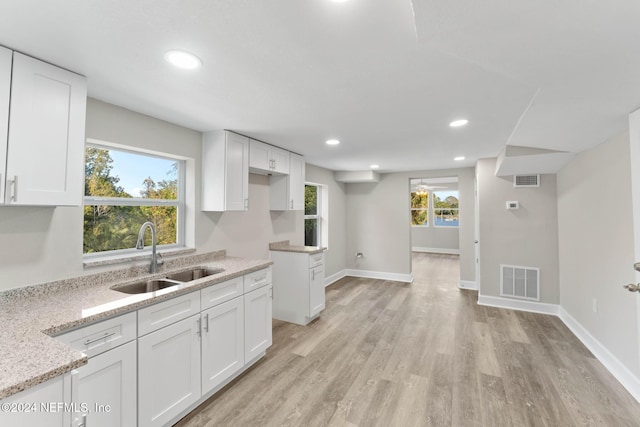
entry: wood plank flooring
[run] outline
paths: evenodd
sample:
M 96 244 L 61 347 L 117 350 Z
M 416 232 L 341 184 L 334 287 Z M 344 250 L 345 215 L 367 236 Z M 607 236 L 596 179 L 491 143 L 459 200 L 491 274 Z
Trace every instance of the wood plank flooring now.
M 414 284 L 357 278 L 345 278 L 327 288 L 327 307 L 320 318 L 305 327 L 274 320 L 274 343 L 264 359 L 177 424 L 181 426 L 577 426 L 640 426 L 640 406 L 556 317 L 480 306 L 476 304 L 477 292 L 457 289 L 459 265 L 457 256 L 415 253 L 413 258 Z

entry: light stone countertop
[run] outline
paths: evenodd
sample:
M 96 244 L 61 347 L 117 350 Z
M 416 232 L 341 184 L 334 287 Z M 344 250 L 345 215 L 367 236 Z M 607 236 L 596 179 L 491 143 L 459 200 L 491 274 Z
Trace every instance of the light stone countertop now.
M 307 246 L 291 245 L 288 240 L 284 241 L 276 242 L 269 243 L 269 250 L 274 251 L 290 252 L 303 253 L 307 253 L 311 255 L 323 252 L 328 248 L 324 247 L 312 246 Z
M 273 262 L 266 260 L 250 260 L 226 256 L 225 250 L 206 254 L 189 256 L 174 260 L 166 260 L 159 273 L 151 275 L 146 271 L 148 267 L 135 267 L 90 275 L 7 291 L 0 293 L 0 370 L 0 398 L 4 398 L 68 372 L 87 363 L 86 355 L 51 337 L 73 329 L 129 312 L 233 278 L 268 267 Z M 131 295 L 115 291 L 110 288 L 164 276 L 169 273 L 187 270 L 197 266 L 225 269 L 222 273 L 217 274 L 151 293 Z

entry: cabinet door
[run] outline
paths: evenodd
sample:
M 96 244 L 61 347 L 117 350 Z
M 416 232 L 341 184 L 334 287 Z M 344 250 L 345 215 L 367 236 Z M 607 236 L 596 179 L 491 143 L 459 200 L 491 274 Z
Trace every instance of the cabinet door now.
M 290 167 L 289 184 L 289 195 L 290 199 L 289 210 L 304 210 L 304 199 L 305 177 L 305 166 L 304 157 L 293 153 L 291 153 L 289 167 Z
M 6 48 L 0 47 L 0 204 L 4 204 L 5 196 L 6 168 L 6 157 L 8 133 L 9 107 L 11 78 L 12 56 L 12 51 Z
M 244 366 L 244 304 L 242 296 L 231 300 L 202 312 L 202 393 L 206 394 L 222 383 Z
M 82 203 L 83 189 L 86 98 L 86 79 L 81 76 L 18 53 L 14 53 L 10 110 L 10 119 L 7 158 L 7 184 L 5 199 L 7 203 L 22 205 L 60 205 L 77 206 Z
M 137 372 L 136 342 L 133 341 L 90 359 L 88 364 L 78 369 L 77 394 L 77 401 L 86 405 L 86 418 L 88 426 L 102 426 L 106 427 L 127 426 L 137 426 L 137 413 L 136 396 L 137 386 L 136 382 Z
M 250 168 L 262 171 L 269 172 L 271 171 L 271 161 L 270 146 L 261 142 L 254 140 L 250 140 L 250 151 L 249 162 Z
M 316 315 L 325 308 L 325 297 L 324 274 L 323 266 L 318 266 L 309 270 L 309 308 L 310 310 L 309 317 Z
M 287 175 L 290 173 L 289 164 L 289 158 L 290 154 L 289 151 L 276 147 L 270 147 L 271 149 L 272 171 L 280 174 Z
M 200 313 L 151 333 L 138 339 L 138 404 L 139 426 L 161 426 L 166 424 L 198 400 L 201 395 L 200 342 Z
M 245 363 L 248 363 L 261 354 L 272 344 L 272 287 L 269 285 L 248 293 L 244 295 L 245 325 Z
M 63 407 L 57 406 L 65 403 L 71 407 L 71 398 L 70 381 L 65 381 L 66 375 L 48 381 L 11 396 L 0 401 L 4 408 L 0 413 L 0 426 L 59 427 L 70 425 L 70 411 L 65 412 Z
M 227 132 L 226 149 L 226 163 L 225 206 L 227 211 L 242 211 L 248 209 L 248 186 L 249 164 L 249 147 L 248 138 L 233 133 Z

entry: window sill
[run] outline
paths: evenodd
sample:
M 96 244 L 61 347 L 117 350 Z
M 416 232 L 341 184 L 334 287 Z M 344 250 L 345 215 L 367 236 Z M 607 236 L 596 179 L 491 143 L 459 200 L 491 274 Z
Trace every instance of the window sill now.
M 114 255 L 96 256 L 97 257 L 84 258 L 83 263 L 83 268 L 89 268 L 113 265 L 147 260 L 151 260 L 151 253 L 146 251 L 139 253 L 130 253 Z M 194 248 L 170 248 L 168 249 L 158 250 L 158 254 L 165 256 L 178 256 L 193 253 L 197 250 Z

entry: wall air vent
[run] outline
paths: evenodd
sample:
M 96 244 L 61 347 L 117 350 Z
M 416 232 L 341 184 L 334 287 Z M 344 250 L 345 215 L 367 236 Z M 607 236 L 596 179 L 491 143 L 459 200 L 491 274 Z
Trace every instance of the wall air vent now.
M 537 174 L 533 175 L 514 175 L 514 187 L 539 187 L 540 179 L 540 175 Z
M 539 269 L 537 268 L 506 265 L 501 265 L 501 296 L 511 297 L 516 298 L 539 301 Z

